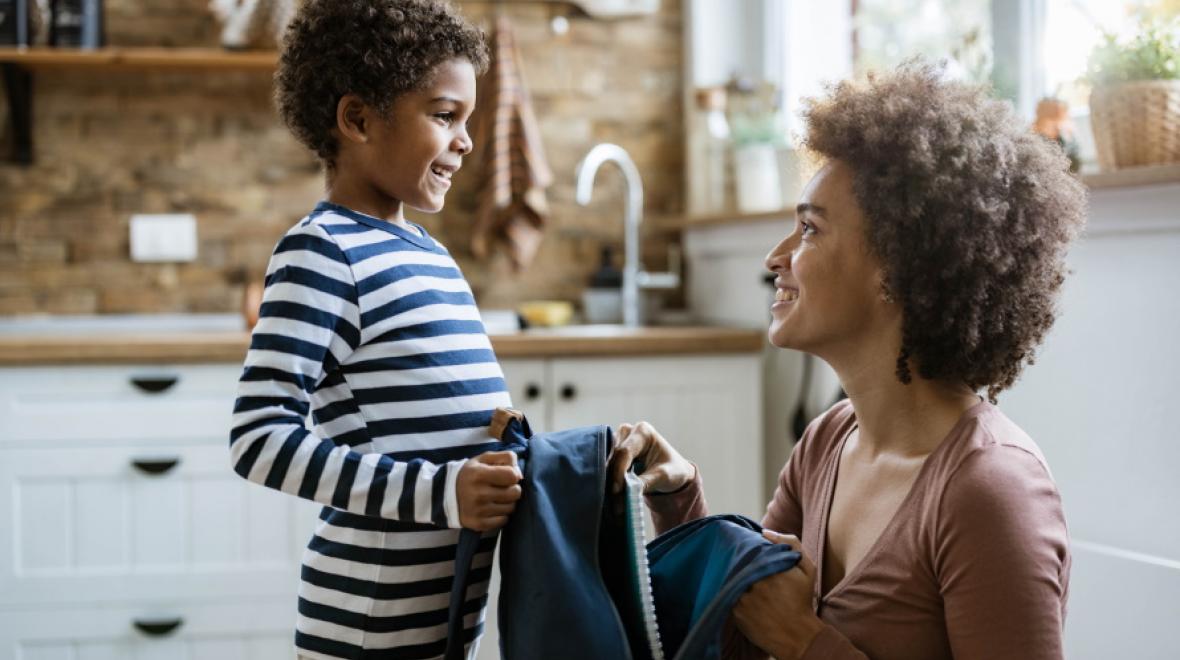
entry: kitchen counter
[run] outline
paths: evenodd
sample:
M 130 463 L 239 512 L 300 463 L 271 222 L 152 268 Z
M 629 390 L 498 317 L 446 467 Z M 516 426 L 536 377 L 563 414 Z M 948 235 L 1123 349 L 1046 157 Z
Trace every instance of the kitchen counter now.
M 242 362 L 249 342 L 249 333 L 237 330 L 151 331 L 123 330 L 82 333 L 18 333 L 0 334 L 0 366 L 59 364 L 179 363 Z M 489 335 L 499 358 L 616 356 L 635 355 L 734 353 L 756 353 L 763 348 L 765 332 L 760 330 L 694 326 L 628 328 L 610 325 L 588 325 L 528 330 L 514 333 Z

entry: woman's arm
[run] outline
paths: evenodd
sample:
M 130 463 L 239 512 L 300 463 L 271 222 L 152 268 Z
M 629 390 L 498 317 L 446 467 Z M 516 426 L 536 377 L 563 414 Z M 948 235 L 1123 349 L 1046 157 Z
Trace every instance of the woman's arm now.
M 1000 657 L 1015 660 L 1058 660 L 1063 657 L 1062 630 L 1069 569 L 1068 535 L 1058 492 L 1040 459 L 1018 447 L 996 445 L 975 451 L 952 475 L 938 507 L 935 567 L 941 586 L 949 638 L 955 660 L 977 660 Z

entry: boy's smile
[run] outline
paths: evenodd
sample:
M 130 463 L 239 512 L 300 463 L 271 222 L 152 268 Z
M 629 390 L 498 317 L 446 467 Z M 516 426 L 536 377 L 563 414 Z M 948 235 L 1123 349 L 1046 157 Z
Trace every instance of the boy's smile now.
M 341 151 L 329 199 L 358 211 L 394 222 L 404 221 L 404 206 L 432 213 L 442 209 L 454 175 L 461 167 L 463 158 L 473 148 L 466 124 L 474 108 L 476 90 L 475 69 L 467 59 L 456 58 L 438 65 L 424 88 L 406 92 L 395 98 L 388 113 L 384 116 L 368 105 L 341 111 Z

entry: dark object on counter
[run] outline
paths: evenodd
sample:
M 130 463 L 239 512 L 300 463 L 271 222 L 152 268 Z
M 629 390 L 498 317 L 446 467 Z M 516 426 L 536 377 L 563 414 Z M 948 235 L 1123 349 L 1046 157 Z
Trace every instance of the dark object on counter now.
M 590 288 L 603 288 L 618 289 L 622 287 L 623 277 L 621 271 L 614 267 L 613 262 L 613 248 L 609 245 L 603 245 L 601 249 L 600 266 L 592 275 L 589 281 Z
M 105 42 L 103 12 L 103 0 L 51 0 L 49 22 L 49 45 L 56 47 L 80 47 L 86 49 L 101 48 Z
M 622 293 L 623 275 L 613 264 L 613 250 L 608 244 L 602 247 L 600 266 L 591 276 L 582 297 L 583 311 L 586 322 L 591 324 L 606 323 L 619 323 L 623 321 L 622 304 Z
M 0 0 L 0 46 L 10 46 L 29 45 L 30 26 L 29 7 L 32 0 Z

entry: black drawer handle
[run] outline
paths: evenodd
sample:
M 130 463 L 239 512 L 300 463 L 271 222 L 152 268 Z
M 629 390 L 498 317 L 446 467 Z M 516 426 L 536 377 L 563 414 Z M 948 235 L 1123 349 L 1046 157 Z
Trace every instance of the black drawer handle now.
M 525 389 L 525 394 L 526 400 L 533 401 L 539 398 L 541 394 L 541 389 L 539 385 L 535 383 L 529 383 Z
M 560 394 L 563 399 L 568 401 L 574 399 L 577 395 L 577 391 L 573 384 L 566 384 L 561 387 Z
M 148 459 L 133 459 L 132 464 L 135 468 L 144 473 L 150 475 L 161 475 L 167 473 L 180 463 L 180 457 L 172 458 Z
M 183 623 L 183 618 L 179 617 L 166 618 L 138 619 L 133 621 L 134 627 L 144 634 L 151 637 L 163 637 L 171 634 L 177 630 Z
M 146 393 L 155 394 L 164 392 L 176 385 L 179 380 L 179 376 L 139 376 L 131 378 L 131 383 L 138 389 Z

